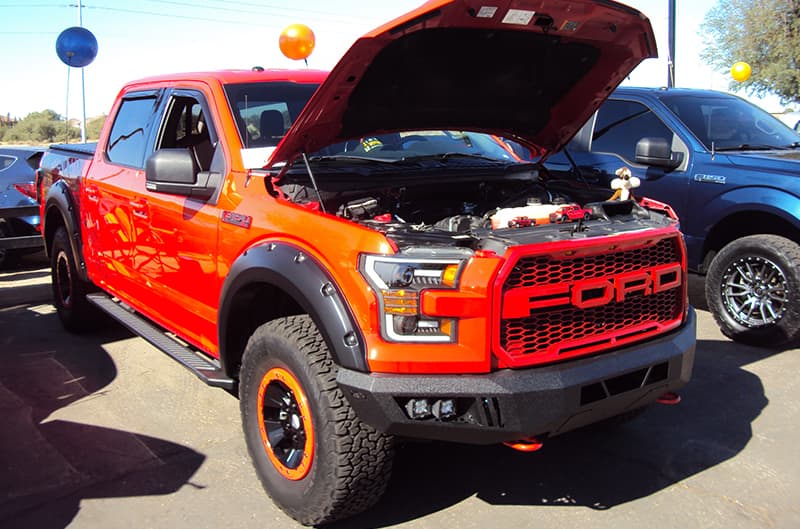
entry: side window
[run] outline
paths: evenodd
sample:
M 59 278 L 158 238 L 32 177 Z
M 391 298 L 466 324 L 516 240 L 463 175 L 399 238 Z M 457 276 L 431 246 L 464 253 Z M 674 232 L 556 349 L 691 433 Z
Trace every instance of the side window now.
M 614 153 L 630 161 L 634 161 L 636 144 L 639 140 L 645 137 L 661 137 L 671 144 L 673 139 L 673 133 L 649 108 L 642 104 L 637 102 L 617 100 L 610 100 L 602 105 L 598 113 L 591 141 L 591 152 L 599 152 Z
M 115 118 L 109 137 L 106 154 L 111 163 L 139 168 L 143 168 L 148 132 L 148 124 L 153 115 L 156 98 L 151 97 L 124 99 Z
M 13 165 L 16 160 L 16 158 L 12 156 L 8 156 L 2 155 L 4 156 L 0 156 L 0 172 L 5 170 L 7 169 L 12 165 Z
M 216 137 L 211 130 L 211 124 L 204 114 L 199 94 L 195 97 L 182 92 L 178 95 L 173 95 L 168 104 L 166 114 L 156 144 L 156 149 L 169 148 L 186 148 L 194 155 L 199 171 L 209 171 L 215 148 L 212 137 Z
M 232 114 L 237 124 L 242 143 L 245 148 L 277 146 L 283 137 L 315 91 L 318 85 L 310 83 L 278 82 L 256 82 L 250 83 L 228 84 L 224 87 Z
M 249 139 L 249 146 L 253 147 L 268 146 L 276 146 L 283 137 L 291 121 L 287 104 L 283 102 L 262 101 L 253 106 L 238 108 L 239 114 L 244 122 Z

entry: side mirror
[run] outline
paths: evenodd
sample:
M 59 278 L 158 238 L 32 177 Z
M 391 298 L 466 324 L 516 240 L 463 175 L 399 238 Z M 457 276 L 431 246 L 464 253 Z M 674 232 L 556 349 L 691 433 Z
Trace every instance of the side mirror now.
M 677 168 L 681 163 L 683 159 L 683 153 L 673 153 L 669 143 L 666 139 L 658 137 L 646 137 L 639 140 L 636 145 L 635 154 L 635 162 L 645 165 L 662 167 L 671 170 Z
M 146 188 L 151 191 L 181 195 L 199 199 L 209 199 L 216 190 L 216 186 L 208 184 L 212 181 L 208 172 L 200 172 L 197 162 L 190 149 L 182 148 L 163 148 L 156 151 L 147 159 L 145 171 L 146 177 Z

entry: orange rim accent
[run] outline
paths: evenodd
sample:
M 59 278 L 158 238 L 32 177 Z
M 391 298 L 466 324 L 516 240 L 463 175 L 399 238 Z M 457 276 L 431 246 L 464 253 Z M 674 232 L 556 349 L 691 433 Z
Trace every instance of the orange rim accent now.
M 504 442 L 503 444 L 515 450 L 523 452 L 532 452 L 537 451 L 542 448 L 543 444 L 542 442 L 535 438 L 530 438 L 511 442 Z
M 259 430 L 263 446 L 272 464 L 283 477 L 294 481 L 302 479 L 307 475 L 313 462 L 314 450 L 314 431 L 308 399 L 294 375 L 285 369 L 276 367 L 269 370 L 262 379 L 257 393 L 257 407 Z

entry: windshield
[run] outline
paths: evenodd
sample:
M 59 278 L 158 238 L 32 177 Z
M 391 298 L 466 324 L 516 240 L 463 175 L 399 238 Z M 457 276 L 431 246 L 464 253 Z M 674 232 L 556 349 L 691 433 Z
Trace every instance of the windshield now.
M 734 96 L 688 96 L 676 94 L 662 96 L 661 100 L 692 132 L 709 150 L 741 150 L 796 147 L 800 139 L 799 135 L 773 116 L 753 104 Z
M 507 161 L 519 161 L 510 148 L 497 137 L 483 133 L 447 130 L 425 130 L 373 135 L 358 139 L 331 145 L 313 154 L 311 159 L 350 159 L 359 158 L 391 162 L 410 161 L 426 158 L 445 159 L 455 157 L 468 157 Z

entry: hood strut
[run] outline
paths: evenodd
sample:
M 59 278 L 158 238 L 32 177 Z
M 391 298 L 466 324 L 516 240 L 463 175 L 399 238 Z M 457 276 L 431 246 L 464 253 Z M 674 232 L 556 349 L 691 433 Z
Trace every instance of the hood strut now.
M 327 213 L 322 199 L 321 194 L 312 171 L 305 151 L 302 151 L 301 154 L 307 170 L 310 179 L 317 196 L 320 206 L 320 208 L 323 213 Z

